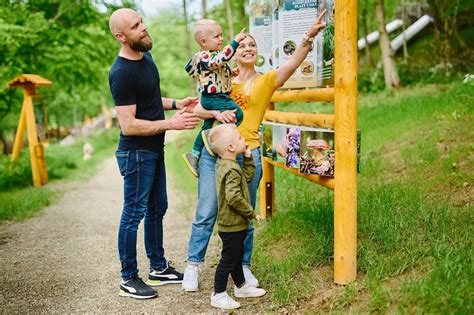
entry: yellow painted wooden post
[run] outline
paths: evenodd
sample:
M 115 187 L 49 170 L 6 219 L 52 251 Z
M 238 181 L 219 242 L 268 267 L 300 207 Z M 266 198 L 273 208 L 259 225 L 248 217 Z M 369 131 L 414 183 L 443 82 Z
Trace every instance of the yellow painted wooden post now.
M 18 87 L 22 87 L 24 90 L 24 98 L 12 154 L 11 163 L 15 162 L 18 158 L 20 154 L 24 131 L 26 126 L 28 133 L 28 139 L 30 155 L 33 183 L 36 188 L 48 182 L 48 178 L 43 145 L 39 142 L 38 137 L 33 104 L 33 99 L 36 95 L 36 87 L 48 87 L 52 85 L 51 81 L 45 79 L 38 75 L 27 74 L 23 74 L 8 83 L 9 88 Z
M 25 108 L 29 147 L 32 172 L 34 186 L 37 187 L 41 186 L 42 183 L 41 178 L 40 167 L 37 154 L 38 138 L 37 134 L 35 118 L 33 104 L 32 95 L 35 95 L 35 88 L 30 86 L 24 86 L 24 101 L 23 105 Z
M 263 158 L 261 159 L 262 167 L 262 179 L 260 183 L 260 215 L 264 218 L 271 217 L 274 213 L 274 193 L 275 189 L 274 170 L 274 166 Z M 274 108 L 274 104 L 275 103 L 271 102 L 267 109 L 272 111 Z
M 11 160 L 12 162 L 16 161 L 19 157 L 23 140 L 23 137 L 24 131 L 26 127 L 26 119 L 25 106 L 22 106 L 19 122 L 15 138 L 12 152 L 12 156 Z
M 357 170 L 357 56 L 357 0 L 335 1 L 335 130 L 335 178 L 334 201 L 334 282 L 340 284 L 346 284 L 356 279 L 357 251 L 357 188 L 356 184 Z

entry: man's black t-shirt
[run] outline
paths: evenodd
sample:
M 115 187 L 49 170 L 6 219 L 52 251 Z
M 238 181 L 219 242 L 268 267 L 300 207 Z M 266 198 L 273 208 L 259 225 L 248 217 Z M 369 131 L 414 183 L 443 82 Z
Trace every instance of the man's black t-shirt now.
M 135 118 L 149 121 L 164 120 L 164 111 L 161 96 L 159 72 L 149 52 L 145 52 L 142 60 L 131 60 L 118 56 L 117 57 L 109 72 L 109 83 L 112 95 L 115 102 L 115 106 L 131 105 L 136 104 L 136 113 Z M 121 132 L 120 136 L 119 149 L 137 149 L 159 151 L 163 149 L 165 132 L 150 136 L 126 136 Z

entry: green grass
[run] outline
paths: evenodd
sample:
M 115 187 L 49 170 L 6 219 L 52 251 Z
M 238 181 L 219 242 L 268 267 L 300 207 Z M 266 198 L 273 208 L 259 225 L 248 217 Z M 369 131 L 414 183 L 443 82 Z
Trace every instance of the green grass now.
M 0 156 L 0 220 L 21 220 L 32 216 L 46 206 L 52 204 L 62 192 L 57 188 L 52 188 L 48 185 L 37 188 L 32 188 L 32 179 L 30 162 L 28 148 L 22 150 L 20 157 L 11 170 L 9 168 L 10 156 Z M 89 178 L 97 169 L 100 164 L 105 158 L 113 156 L 113 151 L 117 144 L 119 131 L 116 129 L 111 129 L 88 138 L 80 139 L 76 144 L 68 146 L 51 145 L 45 148 L 46 163 L 48 172 L 49 182 L 53 183 L 57 180 L 83 180 Z M 92 159 L 88 161 L 83 160 L 82 147 L 86 141 L 92 144 L 94 151 Z

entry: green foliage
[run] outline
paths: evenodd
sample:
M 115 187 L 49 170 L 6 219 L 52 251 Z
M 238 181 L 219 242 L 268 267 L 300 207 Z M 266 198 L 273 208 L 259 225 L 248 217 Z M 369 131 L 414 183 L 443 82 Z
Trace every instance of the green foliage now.
M 7 82 L 24 73 L 35 73 L 53 81 L 53 87 L 49 89 L 39 89 L 38 93 L 45 96 L 49 114 L 55 123 L 59 121 L 62 126 L 71 126 L 75 122 L 81 122 L 85 115 L 95 116 L 100 110 L 100 106 L 109 100 L 107 73 L 119 48 L 108 30 L 108 13 L 100 13 L 96 6 L 102 1 L 74 1 L 57 0 L 53 1 L 9 1 L 0 7 L 0 39 L 3 44 L 0 49 L 0 129 L 8 132 L 8 137 L 13 138 L 12 129 L 16 126 L 19 116 L 23 94 L 19 89 L 9 90 L 6 86 Z
M 29 188 L 6 192 L 0 192 L 0 221 L 7 220 L 20 220 L 28 218 L 34 215 L 41 209 L 53 203 L 58 197 L 59 193 L 55 190 L 43 187 L 39 188 L 33 188 Z

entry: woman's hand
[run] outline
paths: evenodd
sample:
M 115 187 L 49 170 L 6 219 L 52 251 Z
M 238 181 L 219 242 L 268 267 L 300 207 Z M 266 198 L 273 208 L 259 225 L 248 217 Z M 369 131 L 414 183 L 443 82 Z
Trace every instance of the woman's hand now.
M 313 25 L 311 27 L 306 33 L 308 37 L 313 38 L 326 26 L 326 22 L 322 21 L 323 18 L 326 13 L 326 9 L 324 9 Z

